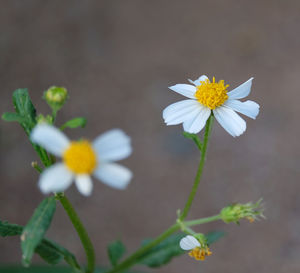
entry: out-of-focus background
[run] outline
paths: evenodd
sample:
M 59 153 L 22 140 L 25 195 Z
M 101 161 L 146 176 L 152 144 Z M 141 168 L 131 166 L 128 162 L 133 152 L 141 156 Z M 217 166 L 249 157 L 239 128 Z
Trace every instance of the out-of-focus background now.
M 121 127 L 132 137 L 134 154 L 122 163 L 132 169 L 134 177 L 126 192 L 114 190 L 95 180 L 93 195 L 88 198 L 81 196 L 74 186 L 66 192 L 85 224 L 95 244 L 98 264 L 107 264 L 105 245 L 116 238 L 122 238 L 130 251 L 135 250 L 144 237 L 154 237 L 174 222 L 177 208 L 182 208 L 191 187 L 199 159 L 199 155 L 193 143 L 181 136 L 182 126 L 165 127 L 161 116 L 162 110 L 170 104 L 181 99 L 180 95 L 173 93 L 166 87 L 178 83 L 185 83 L 188 78 L 194 79 L 203 74 L 225 80 L 232 89 L 253 76 L 255 78 L 250 98 L 261 104 L 261 112 L 256 120 L 247 119 L 247 131 L 241 137 L 233 138 L 215 123 L 201 187 L 188 219 L 213 215 L 230 202 L 246 202 L 264 197 L 267 220 L 253 223 L 242 222 L 241 226 L 227 225 L 220 222 L 202 226 L 198 231 L 205 232 L 212 229 L 224 229 L 228 235 L 212 246 L 213 255 L 204 262 L 197 262 L 184 255 L 156 271 L 160 273 L 179 272 L 287 272 L 291 273 L 300 271 L 300 221 L 299 144 L 300 2 L 295 0 L 209 1 L 157 1 L 139 0 L 63 1 L 12 0 L 0 2 L 0 54 L 1 112 L 12 110 L 11 91 L 23 87 L 29 88 L 32 99 L 41 114 L 50 110 L 41 98 L 43 91 L 52 85 L 64 86 L 70 91 L 70 100 L 59 114 L 58 123 L 77 116 L 84 116 L 89 120 L 86 129 L 68 130 L 68 135 L 73 138 L 85 136 L 91 139 L 110 128 Z M 38 175 L 29 164 L 37 158 L 19 125 L 1 121 L 1 155 L 0 218 L 14 223 L 25 224 L 35 208 L 44 197 L 37 188 Z M 58 206 L 57 212 L 47 236 L 69 248 L 84 262 L 84 251 L 62 207 Z M 0 264 L 19 263 L 21 256 L 18 238 L 0 238 Z

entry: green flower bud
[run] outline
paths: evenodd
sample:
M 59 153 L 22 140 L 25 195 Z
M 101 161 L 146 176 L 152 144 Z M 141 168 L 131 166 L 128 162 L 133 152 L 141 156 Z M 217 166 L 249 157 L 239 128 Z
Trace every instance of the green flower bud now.
M 221 217 L 222 220 L 226 223 L 235 222 L 233 223 L 239 224 L 239 220 L 244 219 L 246 219 L 252 222 L 256 220 L 260 217 L 264 218 L 263 211 L 261 204 L 262 199 L 255 203 L 250 202 L 245 204 L 241 204 L 237 203 L 238 204 L 233 204 L 222 209 L 220 213 Z
M 47 91 L 45 91 L 43 99 L 44 98 L 47 102 L 50 107 L 51 107 L 54 112 L 57 112 L 64 104 L 68 98 L 68 93 L 66 89 L 62 87 L 51 86 Z

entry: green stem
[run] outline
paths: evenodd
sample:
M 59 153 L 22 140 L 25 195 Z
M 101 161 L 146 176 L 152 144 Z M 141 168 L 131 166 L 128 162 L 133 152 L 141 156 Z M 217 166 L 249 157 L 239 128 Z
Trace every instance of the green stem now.
M 186 217 L 189 211 L 197 191 L 199 185 L 203 170 L 204 164 L 205 164 L 208 142 L 210 135 L 213 123 L 214 118 L 212 114 L 207 121 L 206 124 L 205 130 L 203 143 L 201 151 L 201 157 L 196 176 L 194 182 L 194 184 L 191 191 L 182 213 L 179 219 L 183 221 Z
M 220 214 L 216 215 L 204 218 L 188 221 L 183 222 L 185 226 L 190 227 L 188 226 L 193 226 L 203 224 L 214 221 L 220 220 L 221 218 Z
M 66 211 L 72 223 L 76 230 L 83 245 L 86 254 L 87 260 L 87 266 L 86 273 L 90 273 L 94 272 L 95 266 L 95 257 L 94 248 L 90 239 L 80 219 L 72 205 L 65 195 L 62 193 L 58 193 L 60 194 L 56 194 L 56 198 L 59 200 Z

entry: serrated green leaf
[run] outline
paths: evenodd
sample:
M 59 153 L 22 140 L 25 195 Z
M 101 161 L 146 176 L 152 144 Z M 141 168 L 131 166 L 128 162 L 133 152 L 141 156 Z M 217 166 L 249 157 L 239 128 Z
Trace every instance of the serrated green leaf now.
M 224 231 L 213 231 L 211 232 L 210 232 L 206 234 L 205 235 L 207 244 L 210 245 L 215 242 L 219 240 L 221 238 L 226 234 Z
M 78 117 L 68 121 L 59 128 L 62 130 L 64 130 L 66 128 L 75 128 L 82 127 L 82 128 L 86 126 L 87 121 L 86 119 L 82 117 Z
M 24 266 L 29 266 L 33 255 L 35 250 L 38 245 L 42 240 L 46 232 L 49 227 L 56 208 L 56 201 L 54 196 L 45 198 L 37 208 L 34 213 L 32 217 L 28 223 L 24 228 L 21 237 L 22 258 L 22 262 Z
M 24 122 L 24 118 L 19 115 L 20 114 L 10 112 L 6 112 L 2 115 L 2 119 L 5 121 L 10 122 L 17 122 L 21 123 Z
M 38 245 L 35 250 L 35 252 L 41 256 L 44 260 L 50 264 L 56 264 L 63 258 L 70 265 L 74 268 L 80 268 L 80 267 L 74 255 L 66 249 L 58 244 L 48 239 L 44 238 Z M 12 236 L 21 235 L 23 230 L 23 226 L 22 226 L 15 224 L 8 223 L 7 221 L 1 221 L 0 219 L 0 236 L 4 237 L 8 236 Z
M 108 245 L 107 250 L 110 261 L 113 266 L 116 266 L 118 262 L 124 254 L 126 251 L 125 245 L 119 240 L 116 240 Z
M 20 123 L 28 135 L 29 135 L 31 131 L 34 127 L 36 123 L 36 112 L 35 108 L 32 103 L 27 89 L 18 89 L 13 92 L 13 102 L 16 113 L 21 117 L 22 117 L 23 121 L 21 122 Z

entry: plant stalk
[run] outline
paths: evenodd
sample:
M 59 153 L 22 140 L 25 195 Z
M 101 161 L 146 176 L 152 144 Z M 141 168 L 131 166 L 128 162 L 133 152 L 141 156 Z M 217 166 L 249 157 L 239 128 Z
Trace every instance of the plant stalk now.
M 206 158 L 206 154 L 207 150 L 208 142 L 212 128 L 214 118 L 212 114 L 207 121 L 206 124 L 205 130 L 203 143 L 201 151 L 201 157 L 198 168 L 197 172 L 192 189 L 189 196 L 182 213 L 179 218 L 182 222 L 185 219 L 191 207 L 193 201 L 195 197 L 201 178 Z
M 58 200 L 59 200 L 67 213 L 73 225 L 76 230 L 84 248 L 86 254 L 87 262 L 87 267 L 85 272 L 88 273 L 93 273 L 95 269 L 95 254 L 93 245 L 88 235 L 86 230 L 83 225 L 80 219 L 72 205 L 65 195 L 62 193 L 58 193 L 60 194 L 56 194 L 57 201 Z

